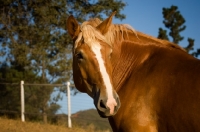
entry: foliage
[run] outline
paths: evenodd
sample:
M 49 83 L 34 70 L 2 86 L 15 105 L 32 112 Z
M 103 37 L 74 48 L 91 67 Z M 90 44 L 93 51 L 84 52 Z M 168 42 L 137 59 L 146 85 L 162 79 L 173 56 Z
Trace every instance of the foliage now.
M 23 79 L 25 79 L 24 81 L 27 83 L 38 83 L 41 77 L 37 77 L 32 71 L 21 71 L 16 67 L 9 67 L 4 64 L 0 69 L 0 101 L 1 103 L 0 108 L 1 112 L 2 110 L 6 113 L 1 113 L 1 115 L 5 115 L 11 118 L 15 118 L 19 117 L 19 114 L 21 110 L 20 103 L 20 86 L 19 82 Z M 26 116 L 26 120 L 40 120 L 42 116 L 39 116 L 43 110 L 44 100 L 44 96 L 50 96 L 50 94 L 45 94 L 42 92 L 46 92 L 51 93 L 52 88 L 41 89 L 40 87 L 36 86 L 25 86 L 25 101 L 26 103 L 25 108 Z M 56 113 L 56 111 L 61 107 L 51 101 L 52 103 L 48 105 L 49 106 L 45 108 L 48 108 L 46 112 L 50 115 L 52 115 Z M 30 113 L 35 114 L 33 115 L 29 115 Z M 47 99 L 50 97 L 45 97 Z M 34 115 L 37 114 L 37 116 Z
M 43 76 L 43 81 L 49 83 L 57 81 L 60 82 L 65 82 L 70 79 L 71 73 L 71 54 L 70 56 L 72 46 L 70 36 L 66 35 L 65 28 L 65 22 L 67 17 L 72 14 L 81 22 L 90 17 L 98 17 L 103 18 L 103 14 L 110 15 L 111 12 L 115 10 L 117 11 L 116 18 L 123 19 L 126 17 L 122 14 L 120 14 L 120 10 L 126 5 L 122 1 L 110 0 L 109 1 L 101 0 L 94 2 L 85 1 L 79 0 L 61 0 L 57 1 L 53 0 L 29 0 L 31 1 L 23 0 L 4 0 L 1 1 L 0 24 L 0 34 L 1 54 L 2 58 L 1 63 L 5 62 L 12 65 L 12 62 L 26 70 L 31 70 L 35 72 L 38 76 Z
M 160 39 L 169 40 L 168 36 L 167 35 L 167 30 L 163 30 L 162 28 L 159 28 L 159 33 L 158 38 Z
M 72 41 L 65 30 L 65 25 L 66 19 L 69 15 L 73 14 L 80 23 L 91 17 L 98 17 L 102 19 L 114 11 L 117 11 L 116 18 L 122 19 L 126 16 L 120 13 L 126 4 L 120 0 L 99 0 L 95 1 L 91 0 L 0 0 L 0 54 L 1 70 L 5 70 L 3 65 L 7 65 L 6 74 L 17 72 L 16 80 L 11 80 L 15 77 L 2 76 L 2 82 L 19 82 L 20 79 L 25 79 L 25 82 L 34 83 L 63 83 L 71 79 L 72 72 L 71 69 L 72 65 L 71 55 Z M 50 102 L 51 105 L 48 104 L 52 93 L 55 87 L 48 88 L 44 86 L 39 86 L 35 87 L 31 87 L 26 91 L 27 97 L 32 103 L 33 107 L 27 107 L 26 109 L 34 111 L 37 113 L 42 112 L 43 116 L 44 122 L 49 109 L 54 113 L 59 107 L 55 105 L 55 101 Z M 19 98 L 14 98 L 19 94 L 13 92 L 11 95 L 13 96 L 13 100 L 18 100 Z M 19 107 L 19 104 L 13 102 L 13 105 Z M 54 106 L 54 109 L 51 109 L 50 105 Z M 6 86 L 5 91 L 9 88 Z M 3 94 L 3 97 L 8 95 Z M 29 76 L 30 73 L 33 76 Z
M 163 23 L 168 30 L 169 28 L 169 33 L 167 36 L 167 30 L 165 30 L 161 28 L 159 28 L 159 31 L 158 38 L 162 39 L 169 40 L 168 35 L 172 38 L 172 42 L 176 43 L 177 44 L 185 38 L 179 34 L 186 29 L 186 26 L 184 25 L 185 21 L 184 17 L 181 14 L 179 10 L 178 12 L 178 7 L 173 5 L 169 8 L 163 8 L 163 12 L 162 12 L 164 20 L 163 19 Z M 190 38 L 188 38 L 188 42 L 189 44 L 185 48 L 188 53 L 192 51 L 192 53 L 191 53 L 192 55 L 197 57 L 200 53 L 200 49 L 199 49 L 195 52 L 192 50 L 194 50 L 193 45 L 194 47 L 194 39 Z
M 163 8 L 163 15 L 164 19 L 163 24 L 164 22 L 165 27 L 170 29 L 169 36 L 171 36 L 173 40 L 174 43 L 178 44 L 179 42 L 179 41 L 183 40 L 184 36 L 183 38 L 180 34 L 180 31 L 181 33 L 184 29 L 185 31 L 186 26 L 182 24 L 186 23 L 185 22 L 185 20 L 178 10 L 178 7 L 176 6 L 171 6 L 171 8 Z
M 4 84 L 0 84 L 0 103 L 1 101 L 0 108 L 1 112 L 2 110 L 6 112 L 11 112 L 13 111 L 20 112 L 20 89 L 19 84 L 15 84 L 8 86 L 7 86 Z M 0 83 L 12 83 L 17 81 L 23 77 L 23 74 L 12 68 L 10 68 L 2 67 L 0 70 Z M 17 117 L 15 113 L 8 113 L 10 114 L 5 114 L 8 116 L 12 118 Z M 1 113 L 1 115 L 5 115 L 4 113 Z M 9 79 L 9 80 L 7 79 L 8 77 Z

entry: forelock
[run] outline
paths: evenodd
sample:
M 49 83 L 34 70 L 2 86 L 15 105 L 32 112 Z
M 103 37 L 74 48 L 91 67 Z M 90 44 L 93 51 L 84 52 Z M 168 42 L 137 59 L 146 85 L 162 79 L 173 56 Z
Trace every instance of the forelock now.
M 89 47 L 93 46 L 91 45 L 95 43 L 92 42 L 96 42 L 99 41 L 99 40 L 104 42 L 108 44 L 109 46 L 110 44 L 106 39 L 106 37 L 101 34 L 96 28 L 89 24 L 87 23 L 89 22 L 84 22 L 81 26 L 81 28 L 80 28 L 84 42 L 85 43 L 89 45 Z

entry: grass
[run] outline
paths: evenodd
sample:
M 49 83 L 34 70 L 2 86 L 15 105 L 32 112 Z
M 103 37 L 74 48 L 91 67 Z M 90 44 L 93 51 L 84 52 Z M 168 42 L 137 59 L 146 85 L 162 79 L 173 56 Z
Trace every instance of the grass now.
M 65 127 L 67 126 L 60 125 L 56 125 L 46 124 L 35 122 L 21 122 L 21 120 L 15 120 L 9 119 L 2 117 L 0 117 L 0 132 L 96 132 L 93 125 L 89 125 L 88 128 L 83 128 L 85 129 L 78 127 L 80 126 L 74 126 L 71 128 Z M 97 131 L 100 132 L 110 132 L 109 131 L 104 131 L 106 130 L 102 131 Z

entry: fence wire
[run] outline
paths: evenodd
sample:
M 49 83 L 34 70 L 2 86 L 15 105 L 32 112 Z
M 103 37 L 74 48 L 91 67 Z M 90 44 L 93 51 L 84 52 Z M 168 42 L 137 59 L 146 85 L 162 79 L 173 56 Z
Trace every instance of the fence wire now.
M 53 95 L 52 93 L 48 104 L 49 105 L 54 105 L 58 104 L 61 106 L 60 107 L 56 113 L 54 112 L 49 112 L 44 114 L 47 118 L 48 122 L 54 122 L 52 123 L 62 122 L 62 123 L 67 125 L 68 112 L 67 105 L 67 94 L 65 93 L 60 92 L 59 89 L 67 86 L 64 84 L 34 84 L 26 83 L 24 84 L 25 108 L 25 112 L 24 112 L 26 119 L 26 121 L 37 120 L 43 120 L 44 116 L 42 112 L 42 106 L 37 106 L 37 105 L 36 101 L 41 101 L 38 97 L 38 100 L 36 96 L 45 96 L 45 93 L 34 93 L 36 89 L 40 91 L 40 89 L 46 89 L 41 91 L 45 92 L 51 92 L 50 89 L 53 90 Z M 82 111 L 84 113 L 85 110 L 90 109 L 95 109 L 92 101 L 89 96 L 82 94 L 78 94 L 74 96 L 71 96 L 71 112 L 72 124 L 77 120 L 84 122 L 84 120 L 86 120 L 90 122 L 96 122 L 98 121 L 108 123 L 107 119 L 104 119 L 100 118 L 96 111 L 97 110 L 92 110 L 96 112 L 97 116 L 94 118 L 90 116 L 80 116 Z M 5 87 L 0 87 L 0 96 L 5 91 L 8 86 L 11 93 L 12 92 L 16 92 L 18 93 L 17 97 L 15 100 L 17 103 L 18 101 L 16 109 L 12 109 L 12 102 L 8 103 L 7 102 L 7 107 L 3 107 L 3 103 L 1 103 L 1 101 L 5 101 L 8 102 L 13 99 L 6 98 L 8 99 L 6 100 L 0 100 L 0 111 L 0 116 L 4 115 L 16 118 L 20 118 L 21 117 L 20 106 L 21 105 L 20 100 L 20 83 L 0 83 L 0 86 L 4 86 Z M 59 93 L 60 98 L 62 98 L 62 100 L 52 101 L 54 100 Z M 41 108 L 40 112 L 38 112 L 38 108 Z M 70 85 L 70 88 L 75 86 L 74 85 Z M 6 96 L 8 95 L 3 95 Z M 36 102 L 34 103 L 35 100 Z

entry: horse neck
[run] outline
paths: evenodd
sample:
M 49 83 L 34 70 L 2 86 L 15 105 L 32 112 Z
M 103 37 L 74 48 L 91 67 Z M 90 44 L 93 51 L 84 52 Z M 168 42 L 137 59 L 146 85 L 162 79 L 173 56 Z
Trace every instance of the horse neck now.
M 146 53 L 144 52 L 138 52 L 136 51 L 142 48 L 142 46 L 132 42 L 128 40 L 129 41 L 123 41 L 120 43 L 116 44 L 113 48 L 113 52 L 111 62 L 113 67 L 112 78 L 115 90 L 117 91 L 121 88 L 124 83 L 125 79 L 126 81 L 132 73 L 133 74 L 136 70 L 138 66 L 139 65 L 144 61 L 143 58 L 145 58 Z
M 172 43 L 168 41 L 158 39 L 154 37 L 144 34 L 140 32 L 126 31 L 128 32 L 118 32 L 114 39 L 116 41 L 112 43 L 113 49 L 113 53 L 111 63 L 112 61 L 113 71 L 113 81 L 115 89 L 118 90 L 123 84 L 123 83 L 138 66 L 146 60 L 144 59 L 149 57 L 147 56 L 150 55 L 150 51 L 147 51 L 148 47 L 154 45 L 154 47 L 161 47 L 177 49 L 183 51 L 183 49 L 177 45 Z
M 124 41 L 129 41 L 134 42 L 145 43 L 143 44 L 148 43 L 153 43 L 157 45 L 167 45 L 174 44 L 168 41 L 159 39 L 149 35 L 147 35 L 138 31 L 132 32 L 133 31 L 128 31 L 127 34 L 123 34 Z
M 156 46 L 163 47 L 171 48 L 175 49 L 173 48 L 183 51 L 185 51 L 185 49 L 184 49 L 178 45 L 169 41 L 165 40 L 162 40 L 146 34 L 142 33 L 137 31 L 138 32 L 130 32 L 130 30 L 127 34 L 123 35 L 124 41 L 129 41 L 139 43 L 141 43 L 145 45 L 146 44 L 152 44 Z

